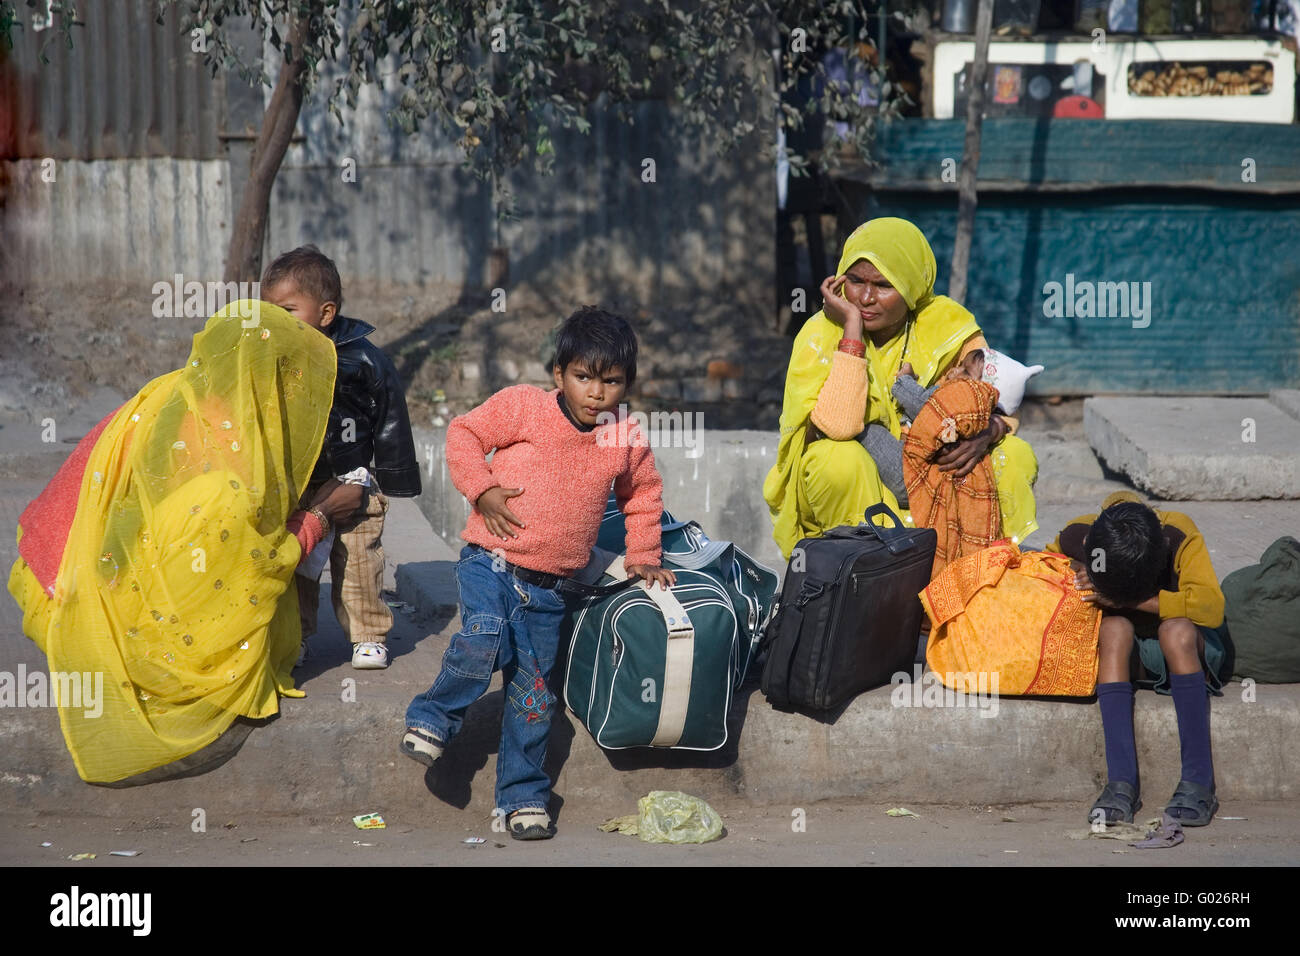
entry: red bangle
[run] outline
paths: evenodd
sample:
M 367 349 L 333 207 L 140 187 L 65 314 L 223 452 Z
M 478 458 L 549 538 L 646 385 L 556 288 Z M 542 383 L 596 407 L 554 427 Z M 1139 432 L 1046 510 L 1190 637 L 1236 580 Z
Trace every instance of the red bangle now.
M 842 338 L 836 350 L 861 358 L 865 358 L 865 346 L 864 341 Z

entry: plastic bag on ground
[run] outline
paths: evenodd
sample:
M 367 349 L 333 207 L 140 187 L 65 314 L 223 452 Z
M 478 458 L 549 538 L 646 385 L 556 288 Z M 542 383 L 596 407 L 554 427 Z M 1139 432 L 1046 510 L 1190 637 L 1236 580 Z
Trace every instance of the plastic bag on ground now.
M 637 836 L 644 842 L 677 844 L 710 842 L 721 837 L 723 826 L 720 816 L 703 800 L 678 791 L 653 791 L 638 800 Z

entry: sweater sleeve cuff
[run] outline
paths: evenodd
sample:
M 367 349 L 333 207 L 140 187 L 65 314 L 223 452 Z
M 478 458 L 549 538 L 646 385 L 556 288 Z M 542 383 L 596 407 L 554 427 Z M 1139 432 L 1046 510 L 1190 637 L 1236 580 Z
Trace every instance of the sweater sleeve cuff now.
M 471 506 L 476 506 L 477 499 L 486 491 L 501 484 L 490 473 L 483 476 L 478 476 L 467 480 L 460 489 Z
M 306 511 L 297 511 L 290 516 L 286 523 L 286 528 L 298 541 L 300 545 L 300 554 L 299 565 L 305 560 L 325 536 L 326 531 L 317 516 Z
M 924 389 L 917 380 L 906 376 L 899 376 L 894 382 L 891 389 L 891 393 L 911 419 L 915 419 L 933 391 Z
M 647 565 L 655 567 L 659 567 L 662 559 L 661 549 L 655 549 L 644 551 L 630 551 L 625 555 L 624 562 L 625 566 L 630 565 Z
M 1161 590 L 1158 597 L 1159 617 L 1163 620 L 1184 617 L 1188 617 L 1186 597 L 1180 592 Z
M 831 440 L 844 440 L 855 438 L 863 429 L 867 396 L 867 363 L 865 359 L 837 351 L 832 354 L 830 374 L 823 385 L 816 404 L 810 416 L 813 424 Z

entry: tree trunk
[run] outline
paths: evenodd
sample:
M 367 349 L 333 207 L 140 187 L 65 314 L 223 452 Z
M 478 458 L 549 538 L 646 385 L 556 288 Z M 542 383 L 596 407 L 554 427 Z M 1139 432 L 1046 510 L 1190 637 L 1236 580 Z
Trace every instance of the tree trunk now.
M 226 259 L 224 281 L 257 281 L 261 276 L 262 252 L 269 212 L 269 199 L 275 179 L 295 130 L 303 99 L 303 80 L 306 69 L 302 40 L 310 26 L 306 17 L 292 19 L 285 44 L 288 53 L 282 62 L 274 89 L 252 152 L 249 175 L 234 222 Z
M 982 121 L 994 0 L 979 0 L 976 21 L 976 44 L 970 82 L 963 157 L 959 178 L 959 198 L 957 227 L 952 260 L 949 296 L 961 304 L 965 301 L 967 288 L 967 279 L 975 216 L 978 201 L 976 183 L 981 151 Z

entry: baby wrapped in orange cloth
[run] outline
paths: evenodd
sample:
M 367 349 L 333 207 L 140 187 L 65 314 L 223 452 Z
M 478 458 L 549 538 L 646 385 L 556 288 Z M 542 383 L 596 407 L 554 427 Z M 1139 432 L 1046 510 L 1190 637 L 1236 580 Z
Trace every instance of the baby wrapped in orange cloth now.
M 931 394 L 903 439 L 903 468 L 910 511 L 917 526 L 932 528 L 939 534 L 932 574 L 941 571 L 949 562 L 987 547 L 1002 536 L 996 483 L 989 459 L 981 459 L 970 473 L 958 479 L 953 471 L 943 471 L 935 458 L 946 446 L 987 429 L 998 399 L 998 389 L 979 380 L 983 370 L 983 355 L 976 349 L 948 373 Z M 905 365 L 900 374 L 906 374 L 911 370 Z

